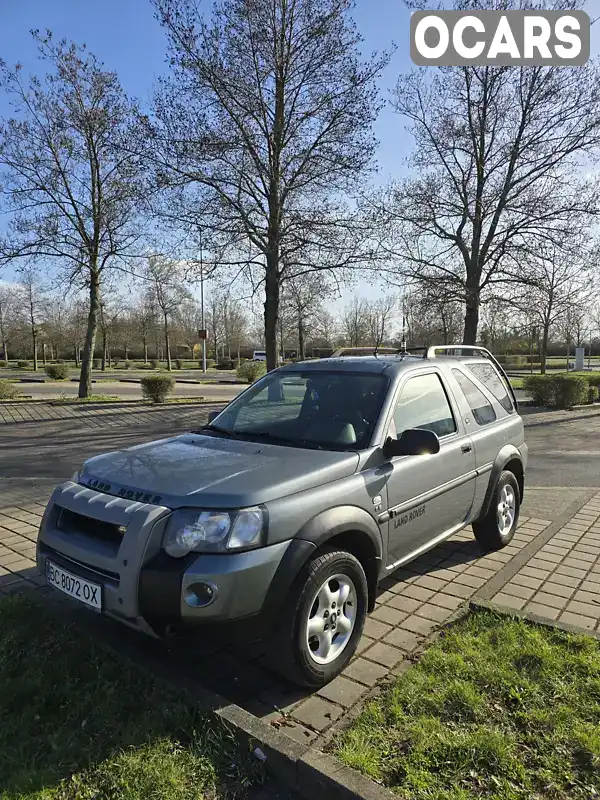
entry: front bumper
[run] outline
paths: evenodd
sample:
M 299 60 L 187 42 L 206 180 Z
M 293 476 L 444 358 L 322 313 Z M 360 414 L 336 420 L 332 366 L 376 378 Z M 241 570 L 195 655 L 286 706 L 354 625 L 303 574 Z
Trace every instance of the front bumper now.
M 53 493 L 41 523 L 37 551 L 38 568 L 44 575 L 48 559 L 79 577 L 102 585 L 103 613 L 146 632 L 162 633 L 167 627 L 229 622 L 260 614 L 271 582 L 289 545 L 289 541 L 241 553 L 190 555 L 182 559 L 172 559 L 160 548 L 170 509 L 103 494 L 67 481 Z M 213 597 L 210 603 L 201 607 L 190 604 L 191 590 L 196 585 L 209 585 L 213 590 Z

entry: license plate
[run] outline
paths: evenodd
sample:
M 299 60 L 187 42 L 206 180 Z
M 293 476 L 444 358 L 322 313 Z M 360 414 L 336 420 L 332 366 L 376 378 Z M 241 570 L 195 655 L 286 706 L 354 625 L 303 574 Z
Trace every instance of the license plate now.
M 68 595 L 97 610 L 102 610 L 101 585 L 93 583 L 76 576 L 47 560 L 46 563 L 46 577 L 49 584 Z

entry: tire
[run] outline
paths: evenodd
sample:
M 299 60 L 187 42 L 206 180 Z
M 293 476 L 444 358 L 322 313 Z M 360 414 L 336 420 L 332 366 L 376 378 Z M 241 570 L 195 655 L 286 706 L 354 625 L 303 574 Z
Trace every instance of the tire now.
M 363 567 L 355 556 L 344 550 L 327 550 L 317 553 L 303 568 L 286 599 L 270 648 L 270 667 L 296 684 L 312 688 L 318 688 L 328 683 L 344 669 L 354 654 L 362 635 L 368 603 L 368 584 Z M 324 628 L 333 618 L 334 636 Z M 344 596 L 343 613 L 338 612 L 339 602 Z M 313 632 L 309 631 L 309 623 Z
M 517 480 L 513 473 L 505 470 L 501 474 L 496 485 L 488 511 L 485 516 L 473 523 L 474 536 L 485 551 L 491 551 L 503 548 L 513 539 L 518 523 L 520 507 L 520 492 Z M 500 508 L 501 504 L 505 510 L 501 512 Z

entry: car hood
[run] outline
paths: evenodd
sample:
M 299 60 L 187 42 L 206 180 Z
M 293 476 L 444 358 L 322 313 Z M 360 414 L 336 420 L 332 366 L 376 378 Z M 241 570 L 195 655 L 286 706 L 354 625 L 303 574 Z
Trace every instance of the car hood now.
M 357 453 L 305 449 L 222 438 L 198 434 L 186 434 L 169 439 L 157 441 L 94 457 L 86 461 L 78 482 L 105 493 L 173 508 L 188 506 L 215 508 L 236 508 L 257 505 L 334 481 L 353 474 L 357 469 L 359 458 Z

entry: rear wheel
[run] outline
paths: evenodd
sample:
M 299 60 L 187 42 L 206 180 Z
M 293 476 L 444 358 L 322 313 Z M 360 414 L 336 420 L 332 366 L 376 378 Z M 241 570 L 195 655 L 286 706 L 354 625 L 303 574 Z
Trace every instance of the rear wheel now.
M 294 682 L 304 686 L 319 687 L 329 682 L 343 670 L 354 654 L 362 633 L 366 614 L 368 595 L 367 580 L 361 564 L 352 554 L 341 550 L 329 550 L 316 555 L 302 570 L 285 603 L 271 652 L 272 666 Z
M 497 550 L 507 545 L 514 536 L 518 522 L 520 507 L 520 492 L 517 480 L 513 473 L 509 471 L 503 471 L 496 485 L 490 506 L 485 517 L 473 523 L 473 528 L 476 539 L 485 550 Z

